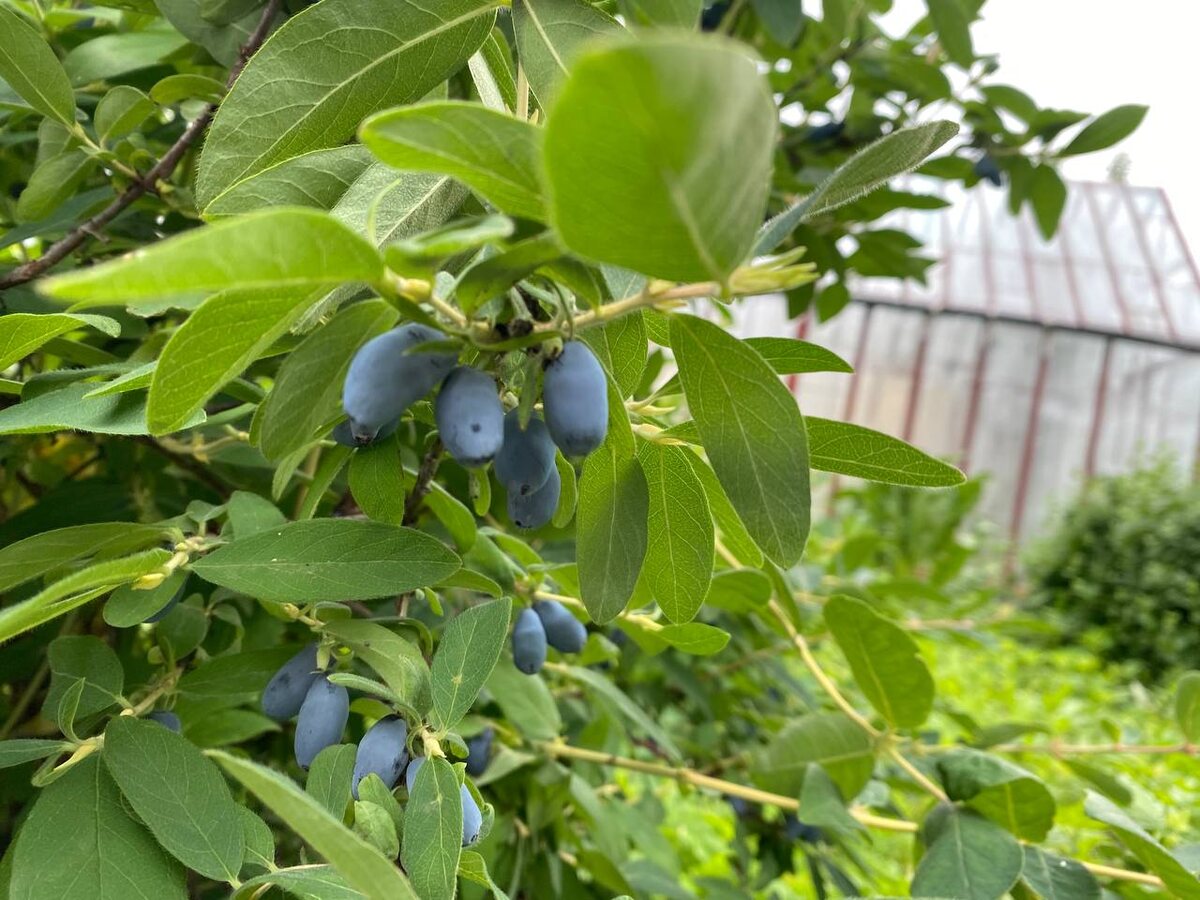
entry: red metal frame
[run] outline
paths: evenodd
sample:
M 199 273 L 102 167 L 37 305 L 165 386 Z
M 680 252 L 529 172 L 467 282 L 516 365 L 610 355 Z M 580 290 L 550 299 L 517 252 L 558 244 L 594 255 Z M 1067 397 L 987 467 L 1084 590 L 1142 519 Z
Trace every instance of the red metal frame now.
M 1093 192 L 1094 185 L 1090 183 L 1080 183 L 1081 193 L 1087 203 L 1092 214 L 1093 222 L 1100 245 L 1105 267 L 1108 273 L 1122 324 L 1121 329 L 1123 334 L 1132 334 L 1132 323 L 1128 305 L 1120 284 L 1120 278 L 1112 259 L 1112 250 L 1102 225 L 1103 220 Z
M 1030 478 L 1032 471 L 1041 414 L 1050 359 L 1049 346 L 1053 337 L 1049 331 L 1042 331 L 1039 337 L 1039 361 L 1024 442 L 1010 525 L 1010 538 L 1015 542 L 1019 537 L 1025 510 Z
M 1135 226 L 1135 234 L 1139 248 L 1150 274 L 1159 308 L 1170 340 L 1176 343 L 1179 339 L 1178 332 L 1164 290 L 1160 273 L 1153 259 L 1143 221 L 1136 208 L 1127 185 L 1122 184 L 1116 188 L 1123 199 Z
M 980 346 L 973 375 L 972 386 L 961 444 L 960 467 L 969 474 L 975 434 L 978 423 L 979 413 L 983 384 L 992 346 L 994 325 L 991 321 L 985 321 Z

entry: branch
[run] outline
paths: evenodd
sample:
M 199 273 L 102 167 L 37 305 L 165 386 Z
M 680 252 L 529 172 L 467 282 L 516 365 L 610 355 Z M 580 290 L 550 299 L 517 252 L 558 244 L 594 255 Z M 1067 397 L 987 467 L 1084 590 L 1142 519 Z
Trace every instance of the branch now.
M 880 734 L 848 701 L 821 667 L 812 653 L 807 641 L 796 629 L 783 610 L 774 599 L 768 603 L 768 608 L 779 622 L 798 651 L 805 665 L 821 687 L 845 715 L 872 738 L 878 738 Z
M 105 208 L 49 247 L 43 255 L 22 265 L 0 278 L 0 291 L 26 283 L 40 276 L 84 244 L 90 237 L 94 237 L 126 209 L 145 194 L 155 190 L 158 183 L 169 177 L 187 152 L 209 125 L 217 107 L 217 103 L 211 103 L 199 117 L 192 121 L 158 163 L 121 193 Z M 265 8 L 257 26 L 241 49 L 238 59 L 230 72 L 226 85 L 226 91 L 233 85 L 246 63 L 262 44 L 281 5 L 281 0 L 270 0 Z
M 441 440 L 437 439 L 429 448 L 422 461 L 413 487 L 406 499 L 402 524 L 411 525 L 416 522 L 423 499 L 430 490 L 430 484 L 437 470 L 444 448 Z
M 1120 743 L 1094 744 L 1074 744 L 1052 741 L 1047 744 L 1024 744 L 1016 743 L 1002 744 L 987 748 L 992 752 L 1049 754 L 1057 757 L 1081 755 L 1127 754 L 1138 755 L 1169 755 L 1173 754 L 1193 756 L 1200 756 L 1200 744 L 1186 743 L 1163 745 L 1145 745 Z
M 222 497 L 227 499 L 231 493 L 231 487 L 219 479 L 209 468 L 189 456 L 175 452 L 165 447 L 148 435 L 134 435 L 132 439 L 151 448 L 180 468 L 195 476 L 215 491 Z
M 549 757 L 575 759 L 599 765 L 620 768 L 674 780 L 697 787 L 712 789 L 728 796 L 736 796 L 759 804 L 770 805 L 797 813 L 800 805 L 796 798 L 776 794 L 705 775 L 687 767 L 676 767 L 575 747 L 559 741 L 533 743 L 534 747 Z M 863 825 L 879 830 L 904 833 L 915 833 L 920 828 L 916 822 L 875 815 L 860 807 L 849 807 L 849 814 Z M 1164 883 L 1156 875 L 1087 862 L 1080 863 L 1093 874 L 1107 878 L 1162 888 Z

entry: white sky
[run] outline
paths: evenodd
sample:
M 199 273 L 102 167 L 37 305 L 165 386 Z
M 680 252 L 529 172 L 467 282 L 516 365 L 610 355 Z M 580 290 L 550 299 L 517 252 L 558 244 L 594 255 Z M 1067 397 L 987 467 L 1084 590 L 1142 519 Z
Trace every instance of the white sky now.
M 1104 181 L 1112 158 L 1122 151 L 1131 157 L 1130 184 L 1165 187 L 1194 255 L 1200 256 L 1200 150 L 1187 125 L 1195 120 L 1200 54 L 1200 4 L 1193 0 L 989 0 L 983 7 L 983 19 L 971 29 L 977 53 L 998 53 L 1001 67 L 992 80 L 1024 89 L 1039 105 L 1098 113 L 1126 102 L 1150 105 L 1150 112 L 1135 135 L 1112 150 L 1066 161 L 1063 170 L 1067 177 Z M 901 33 L 926 12 L 925 0 L 895 0 L 895 9 L 883 21 L 890 33 Z M 815 0 L 805 0 L 805 7 L 819 16 Z

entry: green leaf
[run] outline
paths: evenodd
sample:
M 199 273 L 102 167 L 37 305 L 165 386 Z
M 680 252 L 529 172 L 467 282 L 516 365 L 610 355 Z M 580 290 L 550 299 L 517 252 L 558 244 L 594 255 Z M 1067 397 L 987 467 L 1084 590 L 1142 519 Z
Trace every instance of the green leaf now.
M 417 773 L 406 808 L 401 861 L 420 900 L 451 900 L 455 895 L 457 869 L 462 842 L 462 805 L 458 779 L 453 769 L 445 759 L 431 757 L 426 760 Z
M 381 163 L 373 163 L 353 184 L 332 211 L 333 215 L 354 229 L 366 234 L 379 247 L 441 226 L 456 213 L 467 195 L 466 189 L 449 177 L 413 172 L 399 172 Z
M 351 784 L 355 767 L 356 746 L 352 744 L 336 744 L 323 748 L 313 760 L 306 778 L 305 791 L 334 817 L 340 821 L 345 813 L 347 804 L 351 801 Z
M 263 766 L 220 751 L 210 751 L 210 756 L 282 819 L 333 866 L 351 886 L 373 900 L 419 900 L 411 884 L 399 870 L 375 848 L 349 830 L 291 781 Z
M 94 563 L 55 582 L 28 599 L 0 609 L 0 643 L 19 634 L 59 617 L 122 584 L 135 581 L 142 576 L 159 570 L 171 555 L 169 551 L 155 549 L 124 558 Z
M 1106 798 L 1089 791 L 1083 807 L 1086 814 L 1112 828 L 1120 840 L 1146 868 L 1161 878 L 1171 894 L 1184 900 L 1193 900 L 1200 897 L 1200 880 L 1136 822 Z
M 843 836 L 865 831 L 865 827 L 849 813 L 837 786 L 820 764 L 808 763 L 805 769 L 797 813 L 798 818 L 805 823 L 833 831 Z
M 366 800 L 354 801 L 354 814 L 353 818 L 354 830 L 389 858 L 396 858 L 400 852 L 400 845 L 396 826 L 388 812 L 383 806 Z
M 570 65 L 586 43 L 601 36 L 619 34 L 623 30 L 617 21 L 584 0 L 514 0 L 512 7 L 513 28 L 519 57 L 532 91 L 540 106 L 548 109 L 558 88 L 567 75 Z
M 16 209 L 16 219 L 21 222 L 30 222 L 42 220 L 50 216 L 76 192 L 78 188 L 96 167 L 97 161 L 83 150 L 73 149 L 64 152 L 47 160 L 35 169 L 20 197 Z
M 561 666 L 561 672 L 568 677 L 580 683 L 597 696 L 608 701 L 639 731 L 654 741 L 668 757 L 678 762 L 682 757 L 678 748 L 668 733 L 609 678 L 602 674 L 586 668 L 575 666 Z
M 489 889 L 496 900 L 509 900 L 508 896 L 493 880 L 488 871 L 486 863 L 480 854 L 472 850 L 463 850 L 460 856 L 458 872 L 459 877 L 465 879 Z
M 124 686 L 124 673 L 117 654 L 103 641 L 93 636 L 61 636 L 50 643 L 47 654 L 51 675 L 50 686 L 44 702 L 44 709 L 52 714 L 58 709 L 64 693 L 79 681 L 83 684 L 82 692 L 75 708 L 75 716 L 81 718 L 100 712 L 119 703 Z
M 170 239 L 149 245 L 118 259 L 51 278 L 41 286 L 47 296 L 77 301 L 75 308 L 160 299 L 168 296 L 233 288 L 285 290 L 302 289 L 351 281 L 377 281 L 383 276 L 383 260 L 373 246 L 327 213 L 305 208 L 276 208 L 191 230 Z
M 1029 198 L 1040 233 L 1048 241 L 1056 232 L 1066 205 L 1068 191 L 1065 183 L 1056 170 L 1050 165 L 1043 164 L 1036 167 L 1033 174 Z
M 235 900 L 257 900 L 255 893 L 265 885 L 277 885 L 290 895 L 306 900 L 363 900 L 364 894 L 349 887 L 346 880 L 330 866 L 310 864 L 268 872 L 246 881 L 233 896 Z
M 1188 743 L 1200 742 L 1200 672 L 1193 671 L 1185 674 L 1178 682 L 1175 695 L 1175 718 Z
M 437 540 L 419 531 L 374 522 L 324 519 L 298 522 L 227 545 L 194 562 L 192 569 L 205 580 L 261 599 L 288 602 L 331 600 L 371 599 L 394 595 L 432 584 L 456 572 L 461 565 L 457 556 Z
M 227 514 L 232 536 L 237 539 L 243 539 L 255 534 L 283 526 L 288 521 L 281 511 L 272 503 L 259 495 L 245 491 L 234 491 L 227 503 Z
M 715 574 L 708 593 L 704 599 L 705 604 L 738 613 L 748 613 L 764 606 L 769 602 L 772 591 L 771 581 L 762 571 L 747 568 L 724 570 Z
M 919 863 L 911 887 L 911 896 L 936 898 L 951 897 L 957 900 L 998 900 L 1015 884 L 1022 871 L 1023 857 L 1021 846 L 1012 835 L 992 823 L 969 812 L 952 808 L 947 812 L 938 834 Z
M 429 710 L 431 703 L 430 672 L 419 649 L 410 642 L 378 623 L 362 620 L 347 619 L 328 623 L 324 631 L 352 648 L 358 658 L 368 665 L 404 703 L 423 714 Z
M 212 659 L 184 675 L 179 684 L 179 689 L 182 693 L 200 698 L 219 698 L 234 695 L 259 693 L 265 687 L 271 678 L 297 651 L 297 646 L 281 646 L 268 649 L 231 654 Z
M 1043 900 L 1101 900 L 1101 888 L 1093 875 L 1079 862 L 1052 854 L 1037 847 L 1027 845 L 1023 847 L 1024 859 L 1021 880 Z
M 1058 156 L 1069 156 L 1100 151 L 1116 144 L 1130 135 L 1139 127 L 1149 109 L 1143 105 L 1123 105 L 1110 110 L 1099 116 L 1087 124 L 1065 148 L 1059 152 Z
M 57 529 L 36 534 L 0 549 L 0 593 L 52 571 L 60 566 L 78 559 L 99 554 L 114 555 L 135 551 L 160 541 L 167 533 L 163 527 L 127 522 L 105 522 Z
M 772 368 L 779 375 L 819 372 L 833 372 L 852 373 L 854 368 L 840 357 L 822 346 L 801 340 L 781 337 L 751 337 L 744 340 L 746 344 L 755 350 Z
M 693 453 L 689 453 L 687 459 L 703 486 L 719 535 L 727 549 L 743 564 L 753 567 L 759 567 L 763 561 L 762 553 L 743 524 L 711 466 Z
M 500 707 L 506 719 L 528 740 L 552 740 L 558 736 L 562 728 L 561 717 L 553 696 L 543 679 L 526 676 L 515 668 L 509 658 L 493 669 L 487 684 L 488 692 Z
M 590 617 L 596 624 L 605 624 L 623 611 L 634 591 L 647 549 L 649 495 L 645 476 L 636 458 L 634 444 L 623 402 L 610 380 L 608 390 L 609 412 L 608 433 L 604 443 L 585 459 L 580 479 L 576 521 L 576 550 L 581 596 Z
M 71 744 L 63 741 L 55 740 L 31 739 L 12 739 L 0 741 L 0 769 L 8 768 L 62 753 L 73 748 Z
M 752 763 L 751 773 L 755 782 L 767 790 L 790 796 L 800 795 L 808 763 L 821 764 L 847 801 L 856 797 L 870 778 L 874 768 L 874 750 L 869 735 L 842 713 L 819 713 L 806 716 L 792 722 L 779 731 L 765 748 L 757 753 Z
M 940 756 L 936 763 L 950 799 L 964 802 L 1021 839 L 1037 842 L 1043 841 L 1054 823 L 1056 805 L 1052 795 L 1044 783 L 1030 772 L 1006 760 L 973 749 L 961 748 Z
M 350 462 L 348 482 L 354 501 L 369 518 L 379 522 L 400 525 L 404 518 L 406 477 L 400 462 L 398 445 L 393 437 L 366 448 L 356 450 Z
M 7 891 L 11 900 L 129 900 L 132 886 L 136 885 L 139 896 L 156 900 L 184 900 L 187 896 L 184 871 L 125 810 L 119 791 L 96 755 L 70 768 L 63 776 L 41 790 L 29 816 L 20 828 L 13 853 L 12 879 Z
M 706 656 L 718 653 L 728 644 L 730 637 L 728 633 L 717 627 L 697 622 L 691 622 L 684 624 L 665 625 L 655 635 L 677 649 L 688 654 Z
M 96 385 L 86 382 L 78 382 L 35 397 L 0 411 L 0 434 L 33 434 L 72 430 L 104 434 L 133 435 L 149 434 L 145 398 L 136 392 L 92 397 L 86 396 Z M 202 423 L 205 417 L 201 411 L 179 423 L 184 428 Z
M 127 85 L 117 85 L 109 90 L 97 105 L 94 115 L 94 125 L 102 143 L 110 142 L 135 130 L 154 113 L 156 106 L 144 92 Z
M 8 6 L 0 6 L 0 78 L 36 110 L 69 126 L 75 123 L 75 105 L 72 87 L 67 75 L 54 52 L 34 27 Z
M 926 0 L 931 18 L 942 48 L 950 59 L 964 69 L 970 69 L 975 57 L 969 27 L 970 21 L 962 0 Z
M 213 713 L 185 723 L 184 732 L 187 739 L 198 747 L 207 748 L 224 746 L 241 743 L 266 733 L 280 730 L 279 724 L 259 713 L 243 709 L 222 709 Z
M 804 27 L 805 17 L 801 5 L 790 0 L 752 0 L 752 4 L 768 34 L 777 42 L 786 47 L 794 46 Z M 829 26 L 831 34 L 840 41 L 845 31 L 845 11 L 844 0 L 822 0 L 824 23 Z
M 314 151 L 285 160 L 233 185 L 213 199 L 203 210 L 207 219 L 250 213 L 265 207 L 288 206 L 328 210 L 336 205 L 356 179 L 361 176 L 372 160 L 371 154 L 359 144 Z
M 890 179 L 913 169 L 958 133 L 958 124 L 946 121 L 935 121 L 893 132 L 860 151 L 843 164 L 808 197 L 768 221 L 760 230 L 755 248 L 755 254 L 768 253 L 778 247 L 799 224 L 852 202 L 881 187 Z
M 459 180 L 503 211 L 521 217 L 544 221 L 546 214 L 537 175 L 542 130 L 507 114 L 468 102 L 444 101 L 391 110 L 371 117 L 360 128 L 360 139 L 380 160 L 397 169 L 449 175 Z
M 933 680 L 915 642 L 903 628 L 879 615 L 864 602 L 845 595 L 835 595 L 826 603 L 823 612 L 826 625 L 848 661 L 857 684 L 873 707 L 894 727 L 914 729 L 922 724 L 931 712 L 935 692 Z
M 477 526 L 472 511 L 439 483 L 435 481 L 431 485 L 429 493 L 424 497 L 424 502 L 446 529 L 460 552 L 468 552 L 477 538 Z M 415 473 L 410 470 L 408 473 L 415 484 Z
M 445 629 L 432 664 L 432 693 L 433 705 L 431 724 L 443 732 L 454 727 L 468 711 L 494 668 L 507 637 L 511 610 L 511 599 L 506 598 L 470 607 L 456 616 Z
M 260 448 L 269 459 L 278 460 L 305 445 L 340 412 L 342 387 L 351 360 L 356 349 L 371 338 L 386 331 L 396 323 L 398 315 L 395 309 L 384 300 L 368 300 L 349 307 L 310 335 L 286 357 L 276 376 L 273 388 L 264 402 L 259 434 Z
M 150 98 L 156 103 L 166 106 L 190 99 L 197 99 L 213 102 L 219 101 L 225 93 L 225 86 L 221 82 L 207 76 L 189 73 L 168 76 L 155 84 L 150 90 Z
M 704 5 L 703 0 L 619 0 L 619 7 L 627 20 L 639 26 L 663 26 L 690 29 L 694 29 Z
M 186 46 L 189 41 L 166 22 L 158 22 L 142 30 L 110 34 L 88 40 L 72 49 L 62 62 L 72 84 L 79 86 L 115 78 L 122 75 L 150 67 Z
M 804 421 L 793 397 L 756 352 L 716 324 L 691 316 L 678 315 L 671 319 L 671 339 L 687 400 L 712 468 L 755 544 L 780 565 L 792 565 L 801 558 L 810 523 L 809 459 Z
M 598 328 L 592 328 L 581 333 L 580 337 L 593 351 L 624 397 L 629 397 L 639 385 L 646 363 L 646 353 L 647 343 L 644 316 L 638 312 L 615 319 Z
M 642 441 L 638 450 L 638 460 L 644 473 L 649 496 L 647 529 L 648 537 L 644 567 L 644 578 L 651 593 L 668 620 L 674 623 L 690 622 L 699 610 L 711 582 L 714 559 L 714 534 L 713 523 L 703 486 L 687 458 L 691 452 L 680 447 Z
M 288 20 L 264 45 L 245 68 L 215 116 L 200 161 L 195 192 L 202 208 L 228 187 L 283 160 L 315 150 L 341 145 L 367 115 L 390 106 L 412 104 L 461 67 L 488 37 L 495 19 L 495 4 L 487 0 L 431 0 L 422 4 L 406 0 L 324 0 Z
M 138 816 L 154 834 L 159 843 L 187 867 L 210 878 L 231 882 L 236 881 L 244 853 L 244 838 L 237 811 L 228 788 L 217 767 L 183 737 L 156 723 L 124 716 L 112 719 L 106 727 L 103 756 L 108 771 Z
M 557 259 L 564 254 L 555 235 L 548 231 L 519 242 L 474 265 L 461 276 L 455 288 L 455 298 L 461 310 L 469 315 L 485 302 L 502 294 L 519 281 L 543 265 Z
M 204 302 L 170 338 L 164 348 L 154 372 L 148 398 L 147 423 L 156 435 L 178 429 L 215 394 L 261 355 L 296 322 L 316 296 L 308 292 L 286 289 L 257 288 L 224 291 Z
M 219 21 L 213 21 L 204 16 L 204 6 L 196 0 L 153 0 L 165 19 L 191 42 L 202 47 L 223 66 L 233 66 L 237 62 L 241 47 L 247 44 L 261 16 L 261 12 L 245 0 L 241 0 L 242 9 L 239 15 Z
M 766 206 L 777 123 L 775 106 L 753 60 L 731 41 L 674 34 L 654 35 L 635 42 L 621 42 L 588 51 L 577 59 L 548 117 L 545 140 L 545 166 L 552 220 L 566 247 L 582 256 L 664 278 L 682 281 L 724 281 L 749 255 Z
M 967 481 L 963 473 L 953 466 L 930 456 L 901 440 L 871 429 L 849 423 L 807 416 L 805 423 L 807 433 L 811 468 L 856 477 L 883 483 L 927 488 L 957 486 Z

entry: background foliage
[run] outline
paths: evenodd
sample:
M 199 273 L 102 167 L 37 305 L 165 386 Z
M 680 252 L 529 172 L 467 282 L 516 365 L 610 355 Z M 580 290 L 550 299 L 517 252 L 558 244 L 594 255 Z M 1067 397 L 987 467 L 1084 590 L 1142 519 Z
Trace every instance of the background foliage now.
M 875 23 L 888 0 L 823 0 L 819 19 L 790 2 L 516 0 L 369 0 L 129 0 L 101 3 L 0 2 L 0 367 L 0 504 L 1 894 L 14 898 L 237 897 L 729 897 L 911 894 L 938 897 L 1200 896 L 1192 819 L 1199 679 L 1151 662 L 1166 687 L 1150 692 L 1080 651 L 1032 646 L 1057 620 L 1020 611 L 962 523 L 978 491 L 951 467 L 881 433 L 801 415 L 778 375 L 851 369 L 823 348 L 785 338 L 736 339 L 726 328 L 729 302 L 774 291 L 828 318 L 849 302 L 848 274 L 921 278 L 930 264 L 915 237 L 877 223 L 891 209 L 937 209 L 944 199 L 887 182 L 917 167 L 933 180 L 1000 185 L 1052 234 L 1067 196 L 1055 160 L 1113 145 L 1138 125 L 1144 108 L 1123 106 L 1096 116 L 1041 107 L 971 47 L 976 0 L 935 0 L 911 34 L 887 35 Z M 438 325 L 438 348 L 494 376 L 523 418 L 537 406 L 543 368 L 570 338 L 585 341 L 605 368 L 609 437 L 585 461 L 556 458 L 562 493 L 550 523 L 530 534 L 513 529 L 499 480 L 444 459 L 430 403 L 416 402 L 393 433 L 358 449 L 336 443 L 345 373 L 358 347 L 406 320 Z M 353 692 L 348 724 L 304 773 L 292 759 L 292 728 L 259 712 L 262 689 L 311 640 L 332 683 Z M 506 651 L 509 619 L 532 601 L 560 601 L 589 626 L 586 646 L 524 676 Z M 409 752 L 428 757 L 412 784 L 352 783 L 356 742 L 387 714 L 406 720 Z M 811 504 L 810 469 L 942 493 L 869 486 L 839 499 L 837 516 Z M 463 809 L 482 808 L 481 840 L 462 848 Z M 487 731 L 495 736 L 483 766 L 462 762 Z

